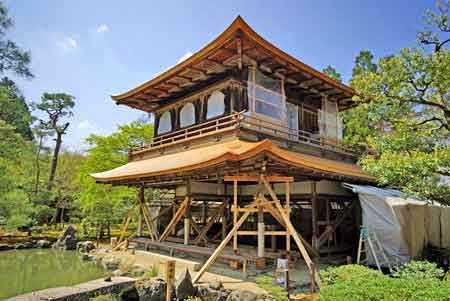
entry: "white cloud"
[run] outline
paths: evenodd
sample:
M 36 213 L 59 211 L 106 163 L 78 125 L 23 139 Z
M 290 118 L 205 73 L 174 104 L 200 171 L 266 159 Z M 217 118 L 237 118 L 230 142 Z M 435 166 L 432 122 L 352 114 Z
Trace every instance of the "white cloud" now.
M 66 37 L 64 40 L 58 43 L 60 47 L 64 50 L 68 51 L 68 50 L 77 48 L 79 45 L 78 46 L 78 42 L 75 38 L 71 37 Z
M 104 33 L 108 31 L 109 31 L 109 27 L 105 24 L 102 24 L 98 26 L 96 30 L 97 33 Z

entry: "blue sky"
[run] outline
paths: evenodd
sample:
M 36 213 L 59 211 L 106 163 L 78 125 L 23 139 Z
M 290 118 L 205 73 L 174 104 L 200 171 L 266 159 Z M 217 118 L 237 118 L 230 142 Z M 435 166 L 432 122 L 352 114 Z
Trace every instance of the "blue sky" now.
M 403 47 L 414 46 L 416 34 L 422 27 L 424 10 L 435 8 L 435 0 L 406 0 L 388 1 L 354 0 L 240 1 L 91 1 L 42 0 L 38 1 L 6 0 L 6 4 L 15 22 L 15 28 L 7 35 L 24 49 L 31 51 L 32 59 L 31 68 L 36 77 L 32 80 L 17 80 L 28 101 L 37 101 L 43 92 L 64 92 L 76 96 L 76 108 L 64 145 L 73 149 L 83 150 L 83 140 L 91 133 L 106 135 L 115 130 L 118 124 L 128 123 L 142 116 L 142 112 L 123 106 L 116 106 L 109 95 L 125 91 L 152 78 L 156 74 L 176 63 L 188 54 L 197 51 L 223 31 L 239 13 L 256 32 L 278 47 L 309 65 L 321 70 L 329 64 L 335 67 L 343 76 L 345 82 L 349 79 L 355 56 L 363 49 L 370 49 L 377 58 L 396 53 Z

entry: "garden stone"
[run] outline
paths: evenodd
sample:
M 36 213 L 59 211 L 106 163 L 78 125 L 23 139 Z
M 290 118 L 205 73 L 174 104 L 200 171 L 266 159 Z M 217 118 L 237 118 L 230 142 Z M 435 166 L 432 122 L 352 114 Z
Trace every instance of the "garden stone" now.
M 219 290 L 224 287 L 223 286 L 222 282 L 218 281 L 212 281 L 211 283 L 210 281 L 209 287 L 215 290 Z
M 94 243 L 91 241 L 85 241 L 81 242 L 78 242 L 76 246 L 76 248 L 79 252 L 84 253 L 88 253 L 96 248 Z
M 6 250 L 10 250 L 14 248 L 13 247 L 7 244 L 0 244 L 0 251 Z
M 187 297 L 194 296 L 194 288 L 189 270 L 186 268 L 182 273 L 179 278 L 176 285 L 176 295 L 178 299 L 179 300 L 183 300 L 187 298 Z
M 51 242 L 47 240 L 43 239 L 42 239 L 36 242 L 36 248 L 50 248 L 51 246 Z
M 23 244 L 25 249 L 29 249 L 35 247 L 35 244 L 32 242 L 28 241 L 24 243 Z
M 74 250 L 76 249 L 77 239 L 77 231 L 75 227 L 71 225 L 69 225 L 58 238 L 58 239 L 53 246 L 53 248 L 57 249 L 68 250 Z
M 136 283 L 136 287 L 139 297 L 140 301 L 166 301 L 166 291 L 167 287 L 165 281 L 158 279 L 152 279 L 150 280 L 146 280 L 140 283 Z
M 115 277 L 119 277 L 123 275 L 123 272 L 119 269 L 117 269 L 113 271 L 113 274 Z
M 15 249 L 26 249 L 26 246 L 24 244 L 20 243 L 14 245 Z
M 120 264 L 120 259 L 113 256 L 107 256 L 103 258 L 102 263 L 103 267 L 107 270 L 113 271 L 114 270 L 118 269 Z
M 237 290 L 230 293 L 227 298 L 226 301 L 256 301 L 257 299 L 257 295 L 249 291 L 243 290 Z

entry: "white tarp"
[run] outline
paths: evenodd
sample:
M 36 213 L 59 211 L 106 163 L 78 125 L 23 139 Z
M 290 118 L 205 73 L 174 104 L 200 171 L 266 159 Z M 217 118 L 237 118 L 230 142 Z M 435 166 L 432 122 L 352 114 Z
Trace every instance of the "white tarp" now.
M 421 201 L 407 198 L 402 198 L 402 192 L 391 189 L 384 189 L 371 186 L 367 186 L 344 184 L 345 187 L 351 188 L 353 192 L 358 194 L 362 210 L 362 225 L 366 227 L 373 233 L 375 233 L 383 248 L 392 263 L 404 262 L 413 257 L 419 255 L 422 250 L 426 240 L 425 221 L 425 215 L 424 215 L 426 203 Z M 371 259 L 369 255 L 369 263 L 374 264 Z

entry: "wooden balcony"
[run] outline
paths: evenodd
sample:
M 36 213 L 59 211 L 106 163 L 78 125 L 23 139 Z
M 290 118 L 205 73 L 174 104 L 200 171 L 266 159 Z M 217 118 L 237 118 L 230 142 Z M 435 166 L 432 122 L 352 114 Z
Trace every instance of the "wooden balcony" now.
M 205 137 L 225 135 L 227 132 L 240 131 L 249 131 L 266 137 L 310 146 L 321 150 L 334 152 L 356 158 L 361 152 L 343 145 L 339 140 L 322 137 L 316 134 L 305 131 L 293 129 L 267 120 L 254 115 L 250 115 L 245 112 L 234 112 L 232 114 L 176 131 L 165 134 L 155 137 L 151 143 L 131 150 L 130 153 L 131 156 L 146 152 L 170 147 L 176 145 L 190 143 L 194 141 L 198 141 Z

